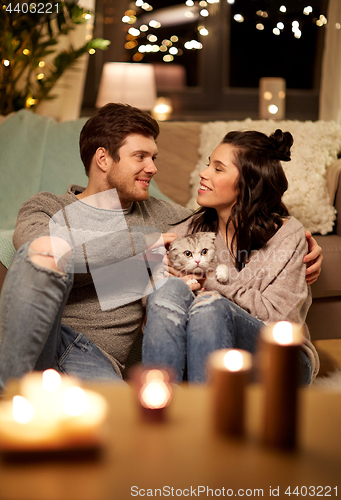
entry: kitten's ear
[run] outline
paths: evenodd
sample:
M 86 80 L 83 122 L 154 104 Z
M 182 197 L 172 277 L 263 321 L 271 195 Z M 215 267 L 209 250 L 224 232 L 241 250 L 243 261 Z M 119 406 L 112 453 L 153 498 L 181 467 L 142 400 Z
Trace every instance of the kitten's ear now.
M 175 240 L 169 244 L 168 251 L 177 250 L 177 245 Z
M 213 241 L 215 240 L 217 235 L 215 234 L 217 233 L 211 232 L 207 232 L 206 235 L 211 238 L 212 242 Z

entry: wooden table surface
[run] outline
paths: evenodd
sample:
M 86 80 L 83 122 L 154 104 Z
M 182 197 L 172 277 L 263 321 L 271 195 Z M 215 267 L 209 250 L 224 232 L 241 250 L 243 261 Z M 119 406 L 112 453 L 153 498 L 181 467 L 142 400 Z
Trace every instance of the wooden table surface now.
M 314 388 L 302 390 L 300 394 L 300 421 L 299 444 L 296 451 L 291 452 L 265 448 L 260 445 L 262 394 L 260 386 L 250 386 L 247 395 L 247 432 L 244 439 L 232 439 L 217 435 L 212 431 L 210 392 L 208 387 L 183 385 L 176 387 L 166 423 L 153 424 L 141 421 L 133 391 L 129 386 L 97 385 L 86 386 L 98 391 L 108 400 L 110 408 L 105 444 L 102 456 L 88 461 L 59 459 L 22 463 L 10 463 L 0 458 L 0 500 L 121 500 L 144 497 L 153 498 L 209 498 L 235 496 L 271 498 L 276 497 L 284 499 L 319 496 L 335 498 L 341 494 L 341 394 Z M 299 496 L 284 494 L 289 486 L 292 494 L 297 485 Z

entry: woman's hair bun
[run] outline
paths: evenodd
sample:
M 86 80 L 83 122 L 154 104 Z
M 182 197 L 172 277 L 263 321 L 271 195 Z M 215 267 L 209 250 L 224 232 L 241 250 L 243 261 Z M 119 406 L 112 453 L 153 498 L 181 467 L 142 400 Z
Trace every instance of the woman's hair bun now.
M 290 161 L 291 157 L 291 152 L 290 150 L 293 143 L 293 135 L 289 132 L 283 132 L 281 129 L 277 129 L 274 133 L 269 136 L 273 143 L 276 150 L 278 154 L 278 159 L 282 161 Z

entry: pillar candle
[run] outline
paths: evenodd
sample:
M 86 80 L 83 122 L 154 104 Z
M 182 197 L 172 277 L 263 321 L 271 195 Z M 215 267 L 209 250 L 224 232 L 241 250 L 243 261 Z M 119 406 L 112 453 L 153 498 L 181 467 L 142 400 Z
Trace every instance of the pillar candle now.
M 252 356 L 248 351 L 233 349 L 222 349 L 214 352 L 209 356 L 208 363 L 212 396 L 213 400 L 213 416 L 214 428 L 218 431 L 230 435 L 241 436 L 244 432 L 245 394 L 245 389 L 248 382 L 252 365 Z
M 260 340 L 260 367 L 261 377 L 264 389 L 264 409 L 262 427 L 262 442 L 267 445 L 283 448 L 295 448 L 297 438 L 297 416 L 298 410 L 297 391 L 299 383 L 299 351 L 303 341 L 302 326 L 284 321 L 268 325 L 262 329 Z

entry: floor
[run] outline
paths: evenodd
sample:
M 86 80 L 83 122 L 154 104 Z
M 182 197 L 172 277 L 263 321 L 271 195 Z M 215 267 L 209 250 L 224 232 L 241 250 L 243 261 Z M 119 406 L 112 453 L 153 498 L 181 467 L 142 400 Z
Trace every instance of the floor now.
M 330 340 L 321 340 L 313 342 L 318 352 L 320 359 L 321 366 L 320 371 L 318 376 L 325 376 L 329 373 L 337 370 L 341 370 L 341 339 L 332 339 Z

